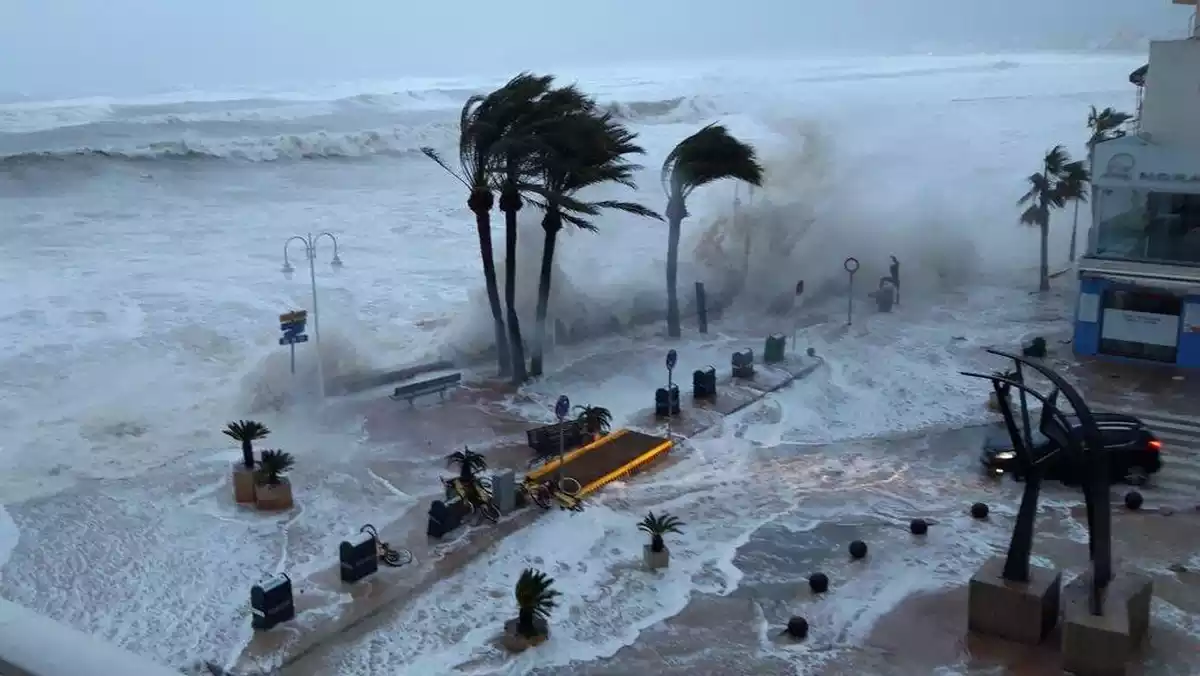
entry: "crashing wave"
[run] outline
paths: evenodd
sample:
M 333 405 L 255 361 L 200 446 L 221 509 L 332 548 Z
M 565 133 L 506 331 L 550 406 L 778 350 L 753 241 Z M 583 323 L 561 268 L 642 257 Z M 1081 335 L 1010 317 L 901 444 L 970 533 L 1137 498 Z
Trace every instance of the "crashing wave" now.
M 13 169 L 90 160 L 128 162 L 222 160 L 248 162 L 277 162 L 281 161 L 356 158 L 375 156 L 404 156 L 417 153 L 426 135 L 435 130 L 396 130 L 388 131 L 366 131 L 340 134 L 322 133 L 283 135 L 264 138 L 211 139 L 191 138 L 154 142 L 127 148 L 112 147 L 108 148 L 88 147 L 66 150 L 26 152 L 0 156 L 0 169 Z

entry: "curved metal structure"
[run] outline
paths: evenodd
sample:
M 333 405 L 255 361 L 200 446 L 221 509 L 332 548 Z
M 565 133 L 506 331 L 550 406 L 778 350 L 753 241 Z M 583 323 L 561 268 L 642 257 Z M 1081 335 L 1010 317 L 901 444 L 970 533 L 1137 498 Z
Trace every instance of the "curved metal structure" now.
M 990 380 L 1026 482 L 1003 573 L 1006 580 L 1028 581 L 1034 525 L 1044 463 L 1063 449 L 1067 452 L 1072 463 L 1083 470 L 1083 486 L 1089 534 L 1089 550 L 1092 567 L 1092 586 L 1089 596 L 1089 607 L 1092 615 L 1102 615 L 1105 591 L 1112 577 L 1111 540 L 1111 516 L 1107 467 L 1101 438 L 1093 414 L 1078 390 L 1051 368 L 1021 356 L 990 349 L 989 353 L 1012 360 L 1015 366 L 1015 379 L 1006 374 L 962 372 L 966 376 Z M 1043 405 L 1037 430 L 1055 443 L 1056 448 L 1038 457 L 1034 449 L 1028 406 L 1030 396 Z M 1031 387 L 1024 376 L 1023 367 L 1028 367 L 1051 383 L 1054 389 L 1045 397 Z M 1078 427 L 1072 426 L 1058 405 L 1059 394 L 1064 397 L 1079 421 Z M 1017 421 L 1010 397 L 1013 387 L 1020 392 L 1020 427 Z

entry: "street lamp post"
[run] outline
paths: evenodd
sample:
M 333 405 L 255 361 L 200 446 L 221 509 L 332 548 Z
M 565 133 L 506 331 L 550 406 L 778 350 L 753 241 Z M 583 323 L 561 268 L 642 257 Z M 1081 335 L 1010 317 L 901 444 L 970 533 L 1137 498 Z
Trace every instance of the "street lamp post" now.
M 341 268 L 343 263 L 339 255 L 337 238 L 329 232 L 320 232 L 315 235 L 308 233 L 304 236 L 296 235 L 286 239 L 283 252 L 284 260 L 282 271 L 285 276 L 290 279 L 294 269 L 288 258 L 288 247 L 294 241 L 299 241 L 304 247 L 310 270 L 313 324 L 320 398 L 325 399 L 325 385 L 321 353 L 321 339 L 320 334 L 318 300 L 315 270 L 318 240 L 323 237 L 329 238 L 333 247 L 333 256 L 330 264 L 335 270 Z

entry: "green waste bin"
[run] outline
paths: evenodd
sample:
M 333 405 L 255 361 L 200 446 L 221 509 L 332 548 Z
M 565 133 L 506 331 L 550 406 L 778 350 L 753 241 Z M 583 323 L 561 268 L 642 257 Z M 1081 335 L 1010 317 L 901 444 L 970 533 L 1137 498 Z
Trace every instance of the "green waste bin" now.
M 767 337 L 763 357 L 764 363 L 771 364 L 781 362 L 785 360 L 786 352 L 786 336 L 782 334 L 774 334 Z

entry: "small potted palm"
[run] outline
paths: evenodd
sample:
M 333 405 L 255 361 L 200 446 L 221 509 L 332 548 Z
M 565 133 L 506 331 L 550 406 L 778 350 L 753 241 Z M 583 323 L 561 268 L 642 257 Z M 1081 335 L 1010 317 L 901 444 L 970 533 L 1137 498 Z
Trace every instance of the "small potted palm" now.
M 464 497 L 470 496 L 478 487 L 478 475 L 487 470 L 487 463 L 485 458 L 482 454 L 471 451 L 467 446 L 461 451 L 457 451 L 447 456 L 447 467 L 458 468 L 457 484 Z M 447 487 L 447 500 L 457 497 L 451 493 L 452 487 L 448 482 Z
M 587 434 L 594 440 L 608 433 L 611 429 L 612 415 L 607 408 L 596 406 L 577 406 L 578 411 L 577 422 L 582 426 Z
M 234 465 L 232 472 L 235 502 L 246 504 L 252 504 L 256 502 L 256 482 L 255 475 L 257 463 L 255 459 L 253 445 L 254 441 L 264 439 L 270 434 L 270 430 L 263 424 L 252 420 L 241 420 L 229 423 L 221 433 L 239 442 L 242 452 L 242 460 Z
M 528 567 L 522 573 L 515 586 L 515 597 L 518 607 L 518 617 L 505 623 L 505 629 L 502 641 L 504 647 L 513 652 L 520 652 L 540 644 L 549 638 L 548 620 L 550 613 L 558 604 L 557 599 L 561 593 L 553 588 L 554 580 L 543 572 Z
M 290 481 L 284 476 L 295 464 L 294 458 L 291 454 L 281 450 L 263 450 L 257 474 L 256 503 L 260 510 L 274 511 L 290 509 L 293 505 L 293 495 Z
M 676 517 L 665 512 L 657 516 L 651 512 L 638 524 L 638 529 L 649 534 L 652 542 L 644 546 L 644 559 L 647 567 L 653 570 L 667 567 L 669 563 L 669 550 L 665 545 L 663 536 L 669 533 L 682 534 L 683 522 Z

